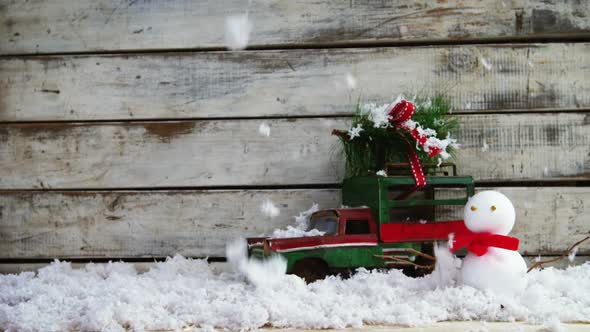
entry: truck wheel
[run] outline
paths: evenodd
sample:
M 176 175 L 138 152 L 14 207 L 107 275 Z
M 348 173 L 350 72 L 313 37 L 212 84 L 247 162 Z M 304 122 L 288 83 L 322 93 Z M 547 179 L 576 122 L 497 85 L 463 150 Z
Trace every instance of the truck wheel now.
M 306 281 L 306 283 L 311 283 L 317 280 L 325 278 L 328 274 L 329 270 L 328 266 L 323 260 L 319 259 L 304 259 L 298 261 L 294 264 L 293 273 Z
M 433 272 L 433 269 L 424 269 L 416 268 L 412 266 L 409 266 L 402 269 L 402 272 L 407 276 L 414 277 L 412 278 L 422 277 L 429 274 Z M 431 242 L 422 243 L 421 251 L 434 257 L 434 244 Z M 423 265 L 429 265 L 434 264 L 434 262 L 421 256 L 417 256 L 415 262 L 416 264 Z

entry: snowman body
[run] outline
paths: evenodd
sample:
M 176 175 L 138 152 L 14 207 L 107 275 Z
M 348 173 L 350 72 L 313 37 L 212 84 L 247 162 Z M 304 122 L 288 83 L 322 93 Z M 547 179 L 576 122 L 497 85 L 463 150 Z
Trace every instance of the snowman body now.
M 526 263 L 520 254 L 516 251 L 493 247 L 489 247 L 486 253 L 480 256 L 470 253 L 464 258 L 461 269 L 462 283 L 483 290 L 490 290 L 496 293 L 511 294 L 522 292 L 526 286 Z M 471 232 L 491 234 L 506 235 L 511 231 L 515 221 L 515 213 L 513 205 L 508 198 L 499 192 L 491 191 L 484 191 L 477 194 L 470 199 L 465 207 L 464 214 L 465 225 Z
M 481 290 L 489 289 L 495 293 L 506 294 L 516 294 L 522 292 L 526 286 L 526 264 L 523 258 L 518 252 L 499 248 L 489 248 L 487 253 L 482 256 L 478 256 L 470 253 L 463 259 L 461 271 L 462 282 L 465 284 Z

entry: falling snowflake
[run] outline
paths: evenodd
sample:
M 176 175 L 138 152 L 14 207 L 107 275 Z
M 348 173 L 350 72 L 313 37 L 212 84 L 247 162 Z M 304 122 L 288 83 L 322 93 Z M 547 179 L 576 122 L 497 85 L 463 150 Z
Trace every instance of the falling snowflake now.
M 578 251 L 578 246 L 575 246 L 570 252 L 568 255 L 568 259 L 571 263 L 572 262 L 575 260 L 576 255 Z
M 350 73 L 347 73 L 346 78 L 347 85 L 350 90 L 354 90 L 355 89 L 357 85 L 357 81 L 355 77 Z
M 247 13 L 243 15 L 239 15 L 231 16 L 226 17 L 225 26 L 225 40 L 227 48 L 233 50 L 238 50 L 245 49 L 248 44 L 250 35 L 252 28 L 252 24 L 249 19 Z
M 448 245 L 449 249 L 452 249 L 454 245 L 454 239 L 455 235 L 452 231 L 450 234 L 449 232 L 448 239 Z
M 261 123 L 258 129 L 259 134 L 263 136 L 269 137 L 270 135 L 270 127 L 267 123 L 263 122 L 264 123 Z
M 273 203 L 273 202 L 267 199 L 261 206 L 261 210 L 263 214 L 272 218 L 276 217 L 280 214 L 280 210 Z
M 489 147 L 485 139 L 484 138 L 483 143 L 481 150 L 482 152 L 486 152 L 487 151 Z
M 484 58 L 483 57 L 481 58 L 480 59 L 481 64 L 485 67 L 486 70 L 490 71 L 492 69 L 492 65 Z

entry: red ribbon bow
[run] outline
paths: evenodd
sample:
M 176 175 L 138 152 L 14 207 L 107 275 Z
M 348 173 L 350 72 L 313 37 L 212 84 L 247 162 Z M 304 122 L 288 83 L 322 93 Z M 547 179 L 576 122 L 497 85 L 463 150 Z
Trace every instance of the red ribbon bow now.
M 407 126 L 407 121 L 411 119 L 415 111 L 415 105 L 412 103 L 405 100 L 402 100 L 392 107 L 391 111 L 389 113 L 389 122 L 393 127 L 407 131 L 424 150 L 428 137 L 420 133 L 417 125 L 413 128 Z M 426 184 L 426 180 L 420 160 L 416 151 L 410 142 L 408 142 L 408 158 L 414 177 L 416 184 L 416 189 L 423 188 Z M 433 157 L 437 155 L 441 152 L 441 148 L 429 146 L 428 157 Z
M 495 247 L 514 251 L 518 250 L 519 240 L 518 238 L 498 234 L 480 233 L 475 233 L 470 232 L 462 234 L 458 234 L 454 237 L 451 249 L 452 253 L 464 247 L 466 247 L 468 251 L 478 256 L 482 256 L 488 252 L 489 247 Z

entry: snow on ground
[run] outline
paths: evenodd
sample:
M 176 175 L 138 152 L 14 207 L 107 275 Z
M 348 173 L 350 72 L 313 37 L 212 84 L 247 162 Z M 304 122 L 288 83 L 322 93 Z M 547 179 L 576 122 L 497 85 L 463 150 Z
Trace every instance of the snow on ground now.
M 450 280 L 456 276 L 456 260 L 450 256 L 445 257 L 439 271 L 423 278 L 412 279 L 395 270 L 384 272 L 360 270 L 348 280 L 332 277 L 307 285 L 296 276 L 283 274 L 285 262 L 273 261 L 268 264 L 250 261 L 244 255 L 244 247 L 229 247 L 228 256 L 236 270 L 215 275 L 204 260 L 192 260 L 177 256 L 156 264 L 147 273 L 137 274 L 132 264 L 114 263 L 100 265 L 88 264 L 84 269 L 74 270 L 69 263 L 55 262 L 35 273 L 25 272 L 18 275 L 0 275 L 0 330 L 13 331 L 122 331 L 126 328 L 135 331 L 159 329 L 179 329 L 189 326 L 197 326 L 205 328 L 252 329 L 264 326 L 308 328 L 328 328 L 359 327 L 365 324 L 405 325 L 418 326 L 446 320 L 525 321 L 554 327 L 560 322 L 590 322 L 590 263 L 562 270 L 550 268 L 528 274 L 528 288 L 522 296 L 501 296 L 464 286 L 454 286 L 455 282 Z

